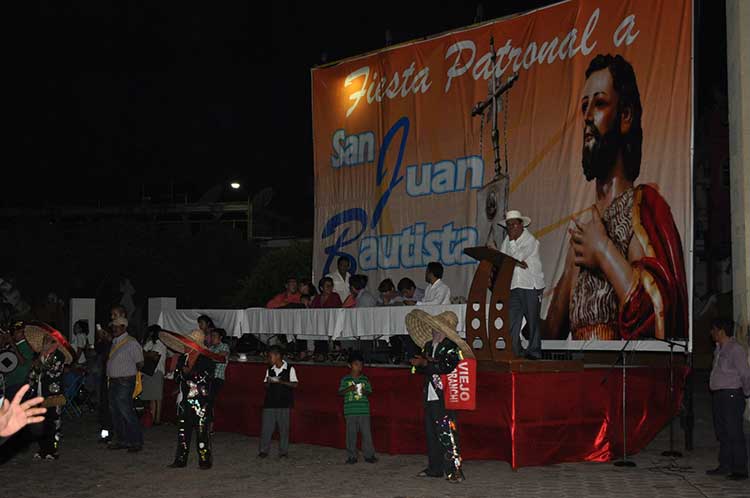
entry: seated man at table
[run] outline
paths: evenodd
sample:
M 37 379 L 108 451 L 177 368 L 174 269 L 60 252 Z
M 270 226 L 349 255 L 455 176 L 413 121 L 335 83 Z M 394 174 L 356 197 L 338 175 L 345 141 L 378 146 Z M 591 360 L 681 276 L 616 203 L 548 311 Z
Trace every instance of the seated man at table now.
M 416 305 L 418 301 L 422 300 L 424 297 L 424 290 L 416 287 L 416 285 L 412 279 L 404 277 L 400 280 L 397 287 L 398 291 L 402 298 L 403 304 L 408 305 Z
M 267 303 L 266 308 L 271 309 L 276 309 L 290 307 L 300 307 L 300 298 L 301 296 L 298 287 L 298 280 L 294 277 L 289 277 L 286 282 L 285 289 L 283 292 L 274 297 Z
M 392 279 L 386 278 L 379 284 L 378 289 L 380 296 L 377 302 L 377 306 L 385 306 L 402 305 L 404 304 L 403 299 L 397 290 Z
M 442 281 L 444 270 L 443 265 L 438 262 L 430 262 L 427 267 L 425 274 L 425 281 L 429 284 L 426 289 L 424 297 L 415 304 L 419 305 L 444 305 L 451 304 L 451 292 L 449 286 Z
M 351 277 L 349 281 L 350 287 L 350 294 L 344 303 L 343 307 L 347 308 L 356 307 L 360 308 L 377 306 L 377 301 L 373 294 L 367 289 L 368 278 L 366 275 L 358 274 Z

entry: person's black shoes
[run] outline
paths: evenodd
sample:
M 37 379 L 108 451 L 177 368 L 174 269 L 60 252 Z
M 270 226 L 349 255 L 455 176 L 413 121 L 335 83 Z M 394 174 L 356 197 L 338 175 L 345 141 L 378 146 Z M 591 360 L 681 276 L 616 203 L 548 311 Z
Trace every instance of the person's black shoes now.
M 286 459 L 288 458 L 288 454 L 286 453 L 282 453 L 284 454 L 279 454 L 279 458 L 282 459 Z
M 128 453 L 137 453 L 143 450 L 141 446 L 135 446 L 133 447 L 129 447 L 127 450 Z
M 541 359 L 541 356 L 534 355 L 527 352 L 527 353 L 524 354 L 524 358 L 528 360 L 536 361 Z
M 709 470 L 706 471 L 706 475 L 713 476 L 725 476 L 730 474 L 730 471 L 726 469 L 720 468 L 722 467 L 717 467 L 717 468 Z
M 262 452 L 261 451 L 258 455 L 258 458 L 262 458 L 263 459 L 268 457 L 268 453 Z
M 416 477 L 423 477 L 440 478 L 445 477 L 441 474 L 434 474 L 429 471 L 429 469 L 424 469 L 424 470 L 418 473 Z
M 748 474 L 746 473 L 737 473 L 733 472 L 727 476 L 727 479 L 735 481 L 740 481 L 747 480 L 748 478 Z
M 206 463 L 201 463 L 199 464 L 199 468 L 202 470 L 208 470 L 212 468 L 212 463 L 210 462 L 204 462 Z
M 123 444 L 119 443 L 108 443 L 106 447 L 107 447 L 108 450 L 122 450 L 129 449 L 129 447 Z
M 348 458 L 345 463 L 349 465 L 355 464 L 357 463 L 357 459 L 355 458 Z
M 369 458 L 365 458 L 365 462 L 372 464 L 376 463 L 378 460 L 375 456 Z
M 182 462 L 176 461 L 169 465 L 168 464 L 168 468 L 185 468 L 187 464 L 187 462 Z

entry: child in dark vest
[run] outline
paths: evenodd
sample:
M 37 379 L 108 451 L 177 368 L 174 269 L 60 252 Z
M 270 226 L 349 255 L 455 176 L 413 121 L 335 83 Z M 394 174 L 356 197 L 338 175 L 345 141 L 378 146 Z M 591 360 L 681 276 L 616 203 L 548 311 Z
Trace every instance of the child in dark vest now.
M 343 377 L 340 382 L 338 393 L 344 397 L 344 412 L 346 423 L 347 464 L 357 464 L 357 436 L 361 432 L 362 442 L 362 449 L 366 462 L 373 463 L 377 461 L 371 435 L 369 396 L 372 392 L 372 388 L 368 378 L 362 372 L 364 364 L 362 354 L 355 350 L 349 357 L 350 374 Z
M 284 458 L 288 456 L 288 448 L 290 417 L 290 410 L 293 406 L 293 390 L 299 385 L 295 369 L 283 359 L 283 350 L 277 346 L 272 346 L 268 354 L 269 366 L 266 371 L 264 381 L 266 392 L 262 417 L 262 426 L 259 452 L 258 456 L 263 459 L 269 455 L 272 435 L 278 425 L 279 434 L 279 457 Z

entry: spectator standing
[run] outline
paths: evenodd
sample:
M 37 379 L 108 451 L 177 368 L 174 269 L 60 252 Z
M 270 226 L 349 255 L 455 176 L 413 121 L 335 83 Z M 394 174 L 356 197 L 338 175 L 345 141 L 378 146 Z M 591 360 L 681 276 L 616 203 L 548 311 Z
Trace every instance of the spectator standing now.
M 372 392 L 372 387 L 368 378 L 363 373 L 364 360 L 360 352 L 354 350 L 349 357 L 350 373 L 341 379 L 338 393 L 344 397 L 344 413 L 346 425 L 347 464 L 354 464 L 358 462 L 357 440 L 358 434 L 362 435 L 362 449 L 366 462 L 374 464 L 377 460 L 371 435 L 370 412 L 370 406 L 368 397 Z
M 128 322 L 126 318 L 121 317 L 114 320 L 111 327 L 113 335 L 113 339 L 107 362 L 107 374 L 109 381 L 109 403 L 115 439 L 108 446 L 109 450 L 126 449 L 132 453 L 141 451 L 143 444 L 143 436 L 140 424 L 135 411 L 133 400 L 137 374 L 143 366 L 144 359 L 141 344 L 127 333 Z
M 210 333 L 210 331 L 216 328 L 214 322 L 209 316 L 205 315 L 200 315 L 197 319 L 197 323 L 199 328 L 204 334 L 207 338 Z
M 73 325 L 72 345 L 75 351 L 76 355 L 75 363 L 79 366 L 85 366 L 87 362 L 86 353 L 88 346 L 88 337 L 89 329 L 87 321 L 79 320 Z
M 712 339 L 716 344 L 709 385 L 712 395 L 714 429 L 720 446 L 719 455 L 719 466 L 715 469 L 706 472 L 710 475 L 724 475 L 733 480 L 748 480 L 748 462 L 746 442 L 743 427 L 743 414 L 746 404 L 745 399 L 750 396 L 750 368 L 747 361 L 747 353 L 734 337 L 734 325 L 731 320 L 719 318 L 713 321 L 711 332 Z
M 224 329 L 218 328 L 212 331 L 210 338 L 210 344 L 208 349 L 217 356 L 221 358 L 221 361 L 216 361 L 214 374 L 209 395 L 208 417 L 209 431 L 212 435 L 214 432 L 214 427 L 215 404 L 219 393 L 225 381 L 226 369 L 230 352 L 230 348 L 224 341 L 227 332 Z
M 263 458 L 267 457 L 270 451 L 271 439 L 275 429 L 278 425 L 279 437 L 279 457 L 284 458 L 288 456 L 290 413 L 294 403 L 294 390 L 298 385 L 298 380 L 295 369 L 283 359 L 283 350 L 277 346 L 271 346 L 269 353 L 269 366 L 266 371 L 264 381 L 266 392 L 262 417 L 262 426 L 259 452 L 258 457 Z
M 143 390 L 140 397 L 141 401 L 149 401 L 149 409 L 153 419 L 154 425 L 159 425 L 161 421 L 162 404 L 164 385 L 164 378 L 166 366 L 167 348 L 165 344 L 160 340 L 159 335 L 162 329 L 159 325 L 151 325 L 148 329 L 148 335 L 145 343 L 143 347 L 144 357 L 154 368 L 152 374 L 143 373 Z

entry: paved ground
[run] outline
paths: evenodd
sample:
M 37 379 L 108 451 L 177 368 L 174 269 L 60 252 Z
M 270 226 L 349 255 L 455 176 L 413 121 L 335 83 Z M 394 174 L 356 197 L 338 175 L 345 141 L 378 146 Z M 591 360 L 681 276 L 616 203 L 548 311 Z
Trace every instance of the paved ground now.
M 91 419 L 66 420 L 62 458 L 55 462 L 32 462 L 32 447 L 14 448 L 10 443 L 0 449 L 0 496 L 19 498 L 51 496 L 77 498 L 119 497 L 124 498 L 174 497 L 225 498 L 259 496 L 278 498 L 341 497 L 525 497 L 698 497 L 750 497 L 750 481 L 737 483 L 704 475 L 704 470 L 715 466 L 716 448 L 712 433 L 707 394 L 698 385 L 695 450 L 685 457 L 676 460 L 660 457 L 661 452 L 668 447 L 666 430 L 643 452 L 632 459 L 639 465 L 631 469 L 617 468 L 610 464 L 579 463 L 520 469 L 514 473 L 506 463 L 489 461 L 470 461 L 465 464 L 467 482 L 454 486 L 437 479 L 426 480 L 412 477 L 424 467 L 424 457 L 382 455 L 378 464 L 344 465 L 345 455 L 342 450 L 303 445 L 291 445 L 291 458 L 284 461 L 273 458 L 259 461 L 256 457 L 257 439 L 226 433 L 217 434 L 214 443 L 216 453 L 214 470 L 199 471 L 193 454 L 188 469 L 166 469 L 173 457 L 175 430 L 173 426 L 154 427 L 146 432 L 147 445 L 142 453 L 134 455 L 106 450 L 96 442 L 96 426 Z

